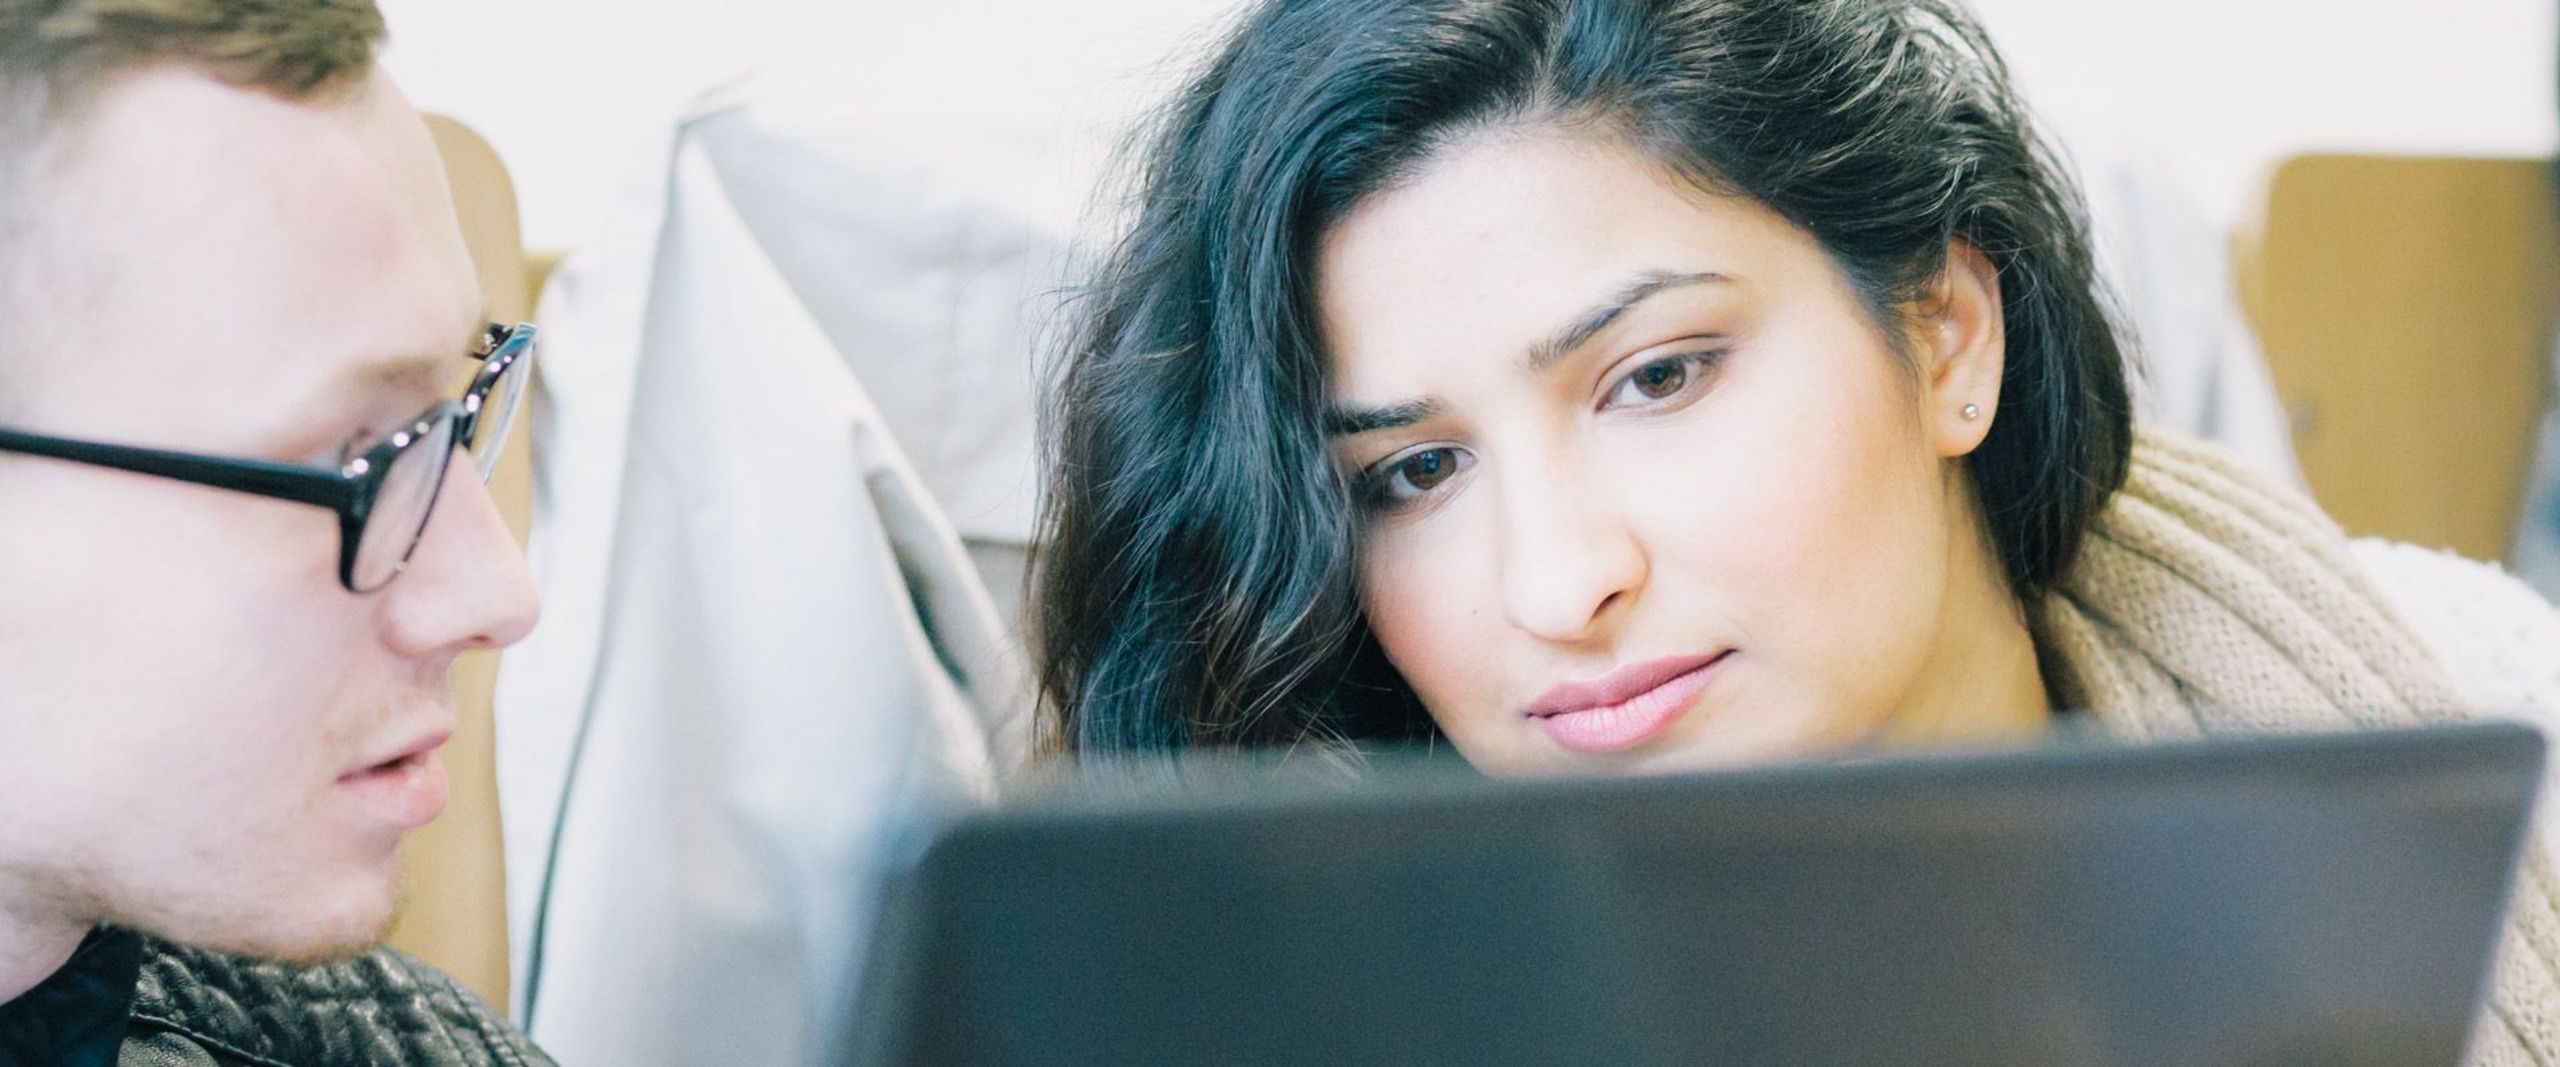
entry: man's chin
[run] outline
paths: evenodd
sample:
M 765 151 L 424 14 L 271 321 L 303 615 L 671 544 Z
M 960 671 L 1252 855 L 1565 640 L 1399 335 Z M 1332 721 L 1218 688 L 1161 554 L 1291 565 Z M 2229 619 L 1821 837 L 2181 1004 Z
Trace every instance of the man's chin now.
M 189 915 L 140 915 L 116 918 L 116 924 L 197 949 L 294 965 L 314 965 L 340 962 L 359 957 L 378 946 L 392 925 L 399 893 L 388 888 L 369 891 L 351 888 L 342 899 L 327 901 L 299 899 L 300 908 L 279 913 L 271 910 Z
M 313 932 L 297 932 L 294 936 L 245 939 L 233 944 L 202 946 L 226 953 L 299 966 L 319 965 L 343 962 L 363 956 L 380 945 L 390 925 L 387 920 L 358 928 Z

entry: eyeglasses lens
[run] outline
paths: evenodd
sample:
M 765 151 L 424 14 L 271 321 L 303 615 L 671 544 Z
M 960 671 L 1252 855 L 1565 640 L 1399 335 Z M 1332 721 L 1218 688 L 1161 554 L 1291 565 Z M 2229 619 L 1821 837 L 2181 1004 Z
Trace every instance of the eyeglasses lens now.
M 356 552 L 351 583 L 359 593 L 378 589 L 400 573 L 418 544 L 436 502 L 445 472 L 451 461 L 455 418 L 436 418 L 422 436 L 397 453 L 387 471 Z
M 485 482 L 489 479 L 506 444 L 527 392 L 526 385 L 530 380 L 533 350 L 528 346 L 504 367 L 482 405 L 471 448 L 478 475 Z

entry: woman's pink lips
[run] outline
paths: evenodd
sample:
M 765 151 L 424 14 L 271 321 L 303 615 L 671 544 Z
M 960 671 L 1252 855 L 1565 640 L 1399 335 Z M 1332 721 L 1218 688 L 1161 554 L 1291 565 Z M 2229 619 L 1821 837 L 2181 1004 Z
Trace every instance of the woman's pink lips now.
M 1574 751 L 1600 753 L 1621 751 L 1635 747 L 1656 736 L 1689 707 L 1711 679 L 1714 667 L 1730 655 L 1730 649 L 1709 655 L 1668 658 L 1627 666 L 1591 682 L 1569 683 L 1552 688 L 1526 711 L 1560 746 Z

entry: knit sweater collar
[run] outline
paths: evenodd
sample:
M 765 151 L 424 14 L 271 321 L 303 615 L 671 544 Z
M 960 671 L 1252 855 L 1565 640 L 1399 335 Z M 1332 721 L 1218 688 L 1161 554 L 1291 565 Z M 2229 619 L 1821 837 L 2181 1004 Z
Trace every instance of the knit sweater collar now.
M 2037 611 L 2039 657 L 2059 706 L 2086 709 L 2103 730 L 2131 740 L 2177 739 L 2252 732 L 2392 728 L 2448 721 L 2469 714 L 2451 678 L 2364 573 L 2342 531 L 2307 499 L 2206 446 L 2148 430 L 2139 434 L 2126 483 L 2095 522 L 2068 579 Z M 2534 835 L 2527 835 L 2484 1015 L 2468 1062 L 2474 1065 L 2560 1062 L 2560 885 Z

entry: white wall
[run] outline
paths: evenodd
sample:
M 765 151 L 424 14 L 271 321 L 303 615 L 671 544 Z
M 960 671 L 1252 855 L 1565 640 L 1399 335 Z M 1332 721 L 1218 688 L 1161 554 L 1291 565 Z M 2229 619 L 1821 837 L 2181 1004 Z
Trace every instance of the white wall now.
M 2119 149 L 2131 145 L 2187 183 L 2217 218 L 2236 218 L 2264 168 L 2286 153 L 2320 148 L 2546 155 L 2560 137 L 2554 102 L 2555 0 L 1973 0 L 2035 103 L 2072 131 L 2095 131 Z M 1025 66 L 1089 64 L 1096 80 L 1153 78 L 1150 56 L 1196 54 L 1197 28 L 1227 7 L 1226 0 L 926 0 L 916 3 L 766 0 L 382 0 L 394 37 L 385 62 L 422 107 L 458 116 L 490 137 L 519 179 L 530 245 L 562 249 L 578 242 L 643 136 L 702 89 L 775 60 L 935 70 L 996 94 Z
M 2011 62 L 2032 105 L 2053 114 L 2069 130 L 2111 129 L 2189 181 L 2213 212 L 2227 219 L 2244 209 L 2265 169 L 2285 154 L 2326 149 L 2458 154 L 2549 155 L 2560 136 L 2553 65 L 2560 0 L 1972 0 Z
M 1228 0 L 616 0 L 378 0 L 392 28 L 384 63 L 420 107 L 459 117 L 491 140 L 518 181 L 529 248 L 568 248 L 592 229 L 598 203 L 631 166 L 635 149 L 704 90 L 756 71 L 852 68 L 854 82 L 894 85 L 932 80 L 945 92 L 977 93 L 976 110 L 997 106 L 1015 84 L 1040 84 L 1046 96 L 1021 101 L 1034 115 L 1057 107 L 1055 88 L 1162 83 L 1232 5 Z

